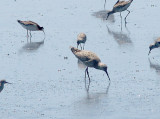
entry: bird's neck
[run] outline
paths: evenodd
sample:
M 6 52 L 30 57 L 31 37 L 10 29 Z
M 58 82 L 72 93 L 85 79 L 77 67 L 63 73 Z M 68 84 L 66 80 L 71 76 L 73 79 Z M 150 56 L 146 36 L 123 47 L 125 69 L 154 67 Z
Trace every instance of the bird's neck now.
M 110 15 L 114 13 L 116 12 L 112 11 L 114 10 L 110 11 L 109 10 L 108 15 Z

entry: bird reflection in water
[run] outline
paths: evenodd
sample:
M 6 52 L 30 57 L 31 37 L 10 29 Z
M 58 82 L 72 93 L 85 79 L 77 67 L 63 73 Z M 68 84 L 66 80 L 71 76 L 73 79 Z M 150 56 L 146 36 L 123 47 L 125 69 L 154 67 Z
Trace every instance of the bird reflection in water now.
M 103 20 L 104 21 L 106 21 L 107 13 L 110 11 L 106 10 L 100 10 L 102 11 L 95 12 L 91 15 L 94 16 L 97 18 L 99 18 Z M 109 16 L 111 17 L 108 18 L 108 21 L 114 23 L 115 21 L 114 15 L 113 14 Z
M 90 94 L 87 90 L 87 99 L 91 100 L 90 99 L 98 100 L 102 97 L 107 96 L 108 92 L 109 92 L 110 82 L 109 83 L 106 89 L 106 92 L 102 93 Z
M 89 100 L 91 97 L 89 95 L 90 81 L 87 85 L 86 78 L 85 81 L 85 87 L 88 97 Z M 110 81 L 107 87 L 106 91 L 107 92 L 102 94 L 108 94 L 108 92 L 110 85 L 111 82 Z M 99 92 L 99 94 L 100 94 L 100 93 Z M 92 97 L 93 97 L 93 96 L 92 95 Z
M 78 64 L 78 68 L 83 70 L 84 68 L 85 70 L 87 66 L 81 61 L 78 59 L 77 64 Z M 88 92 L 90 83 L 89 81 L 88 86 L 86 80 L 87 79 L 83 79 L 85 80 L 85 88 Z
M 28 43 L 28 39 L 27 37 L 27 42 L 22 48 L 23 51 L 30 51 L 28 52 L 38 50 L 40 46 L 42 46 L 44 43 L 45 37 L 42 41 L 36 42 L 32 42 L 31 38 L 30 36 L 30 41 Z
M 107 85 L 106 86 L 106 87 L 104 91 L 88 92 L 86 92 L 86 96 L 85 96 L 81 98 L 79 98 L 79 100 L 74 104 L 74 108 L 76 109 L 74 113 L 79 114 L 79 112 L 82 116 L 81 115 L 82 119 L 84 114 L 85 115 L 84 119 L 86 117 L 86 113 L 88 115 L 92 115 L 96 112 L 97 113 L 102 113 L 103 110 L 104 112 L 104 108 L 107 108 L 110 103 L 109 96 L 110 91 L 109 93 L 109 91 L 111 86 L 111 82 Z
M 105 0 L 104 5 L 104 10 L 106 5 L 106 0 Z
M 128 34 L 123 33 L 122 31 L 120 32 L 111 31 L 107 25 L 108 34 L 114 37 L 115 41 L 119 44 L 117 45 L 131 44 L 132 44 L 131 38 L 130 38 Z
M 159 64 L 157 63 L 153 63 L 150 59 L 149 57 L 148 59 L 150 64 L 150 68 L 155 69 L 158 74 L 160 75 L 160 62 Z

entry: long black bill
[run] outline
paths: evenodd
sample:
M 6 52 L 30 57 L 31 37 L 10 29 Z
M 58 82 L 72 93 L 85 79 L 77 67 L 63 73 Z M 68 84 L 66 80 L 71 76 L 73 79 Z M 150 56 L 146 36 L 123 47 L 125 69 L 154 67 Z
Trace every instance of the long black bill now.
M 106 21 L 108 19 L 109 15 L 109 13 L 107 13 L 107 16 Z
M 44 38 L 45 36 L 45 34 L 44 30 L 42 30 L 44 34 Z
M 110 78 L 109 75 L 107 71 L 105 71 L 109 79 L 110 82 Z
M 12 84 L 13 83 L 5 82 L 8 84 Z
M 148 56 L 151 52 L 151 49 L 148 54 Z

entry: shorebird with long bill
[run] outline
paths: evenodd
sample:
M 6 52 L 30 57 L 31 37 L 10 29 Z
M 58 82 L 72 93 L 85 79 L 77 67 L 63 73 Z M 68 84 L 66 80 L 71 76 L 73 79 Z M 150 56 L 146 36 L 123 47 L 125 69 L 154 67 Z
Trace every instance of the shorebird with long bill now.
M 129 12 L 128 8 L 131 4 L 133 0 L 126 1 L 122 1 L 118 0 L 115 5 L 114 5 L 112 10 L 107 13 L 107 16 L 106 21 L 110 15 L 115 13 L 120 12 L 121 22 L 122 20 L 121 12 L 127 10 L 128 12 L 128 13 L 125 18 L 125 23 L 127 23 L 126 20 L 127 16 L 130 14 L 130 10 Z
M 29 30 L 30 32 L 30 37 L 32 37 L 31 32 L 32 31 L 43 31 L 43 32 L 45 36 L 44 28 L 40 26 L 36 23 L 32 21 L 25 21 L 17 20 L 17 21 L 21 26 L 27 30 L 27 37 L 29 37 L 28 32 Z
M 90 51 L 84 50 L 80 50 L 74 47 L 71 47 L 71 50 L 74 55 L 87 66 L 86 70 L 85 71 L 85 77 L 86 79 L 86 74 L 87 74 L 89 79 L 89 83 L 90 83 L 90 79 L 88 69 L 88 67 L 92 67 L 96 69 L 103 70 L 107 75 L 109 80 L 110 80 L 109 73 L 108 75 L 107 69 L 107 65 L 101 62 L 100 58 L 94 53 Z

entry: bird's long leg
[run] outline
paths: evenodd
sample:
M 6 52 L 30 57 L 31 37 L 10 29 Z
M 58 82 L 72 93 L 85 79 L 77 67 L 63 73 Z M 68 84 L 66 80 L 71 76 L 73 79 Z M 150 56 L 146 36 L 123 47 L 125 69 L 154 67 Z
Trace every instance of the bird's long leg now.
M 125 25 L 127 23 L 126 20 L 127 17 L 130 13 L 129 9 L 128 11 L 127 9 L 128 13 L 125 18 Z
M 28 33 L 28 29 L 27 31 L 27 44 L 28 42 L 29 34 Z
M 30 38 L 30 44 L 31 42 L 31 36 Z
M 90 82 L 87 88 L 86 77 L 86 72 L 88 75 L 87 71 L 88 73 L 88 66 L 85 71 L 85 86 L 87 93 L 89 90 L 89 88 Z
M 30 30 L 30 37 L 32 37 L 31 32 Z
M 85 86 L 87 90 L 88 91 L 89 91 L 90 81 L 89 73 L 88 70 L 88 66 L 85 71 Z M 86 73 L 87 73 L 89 81 L 88 88 L 86 85 Z
M 42 30 L 44 34 L 44 40 L 45 38 L 45 34 L 44 30 Z
M 89 85 L 90 83 L 90 78 L 88 70 L 88 66 L 86 70 L 89 80 Z
M 83 45 L 83 49 L 84 51 L 85 42 Z
M 27 39 L 29 37 L 28 33 L 28 29 L 27 32 Z
M 88 66 L 85 70 L 85 80 L 86 78 L 86 74 Z
M 121 23 L 122 21 L 122 16 L 120 11 Z
M 122 16 L 120 11 L 121 23 L 121 32 L 122 30 Z
M 80 42 L 81 51 L 82 49 L 81 43 Z

